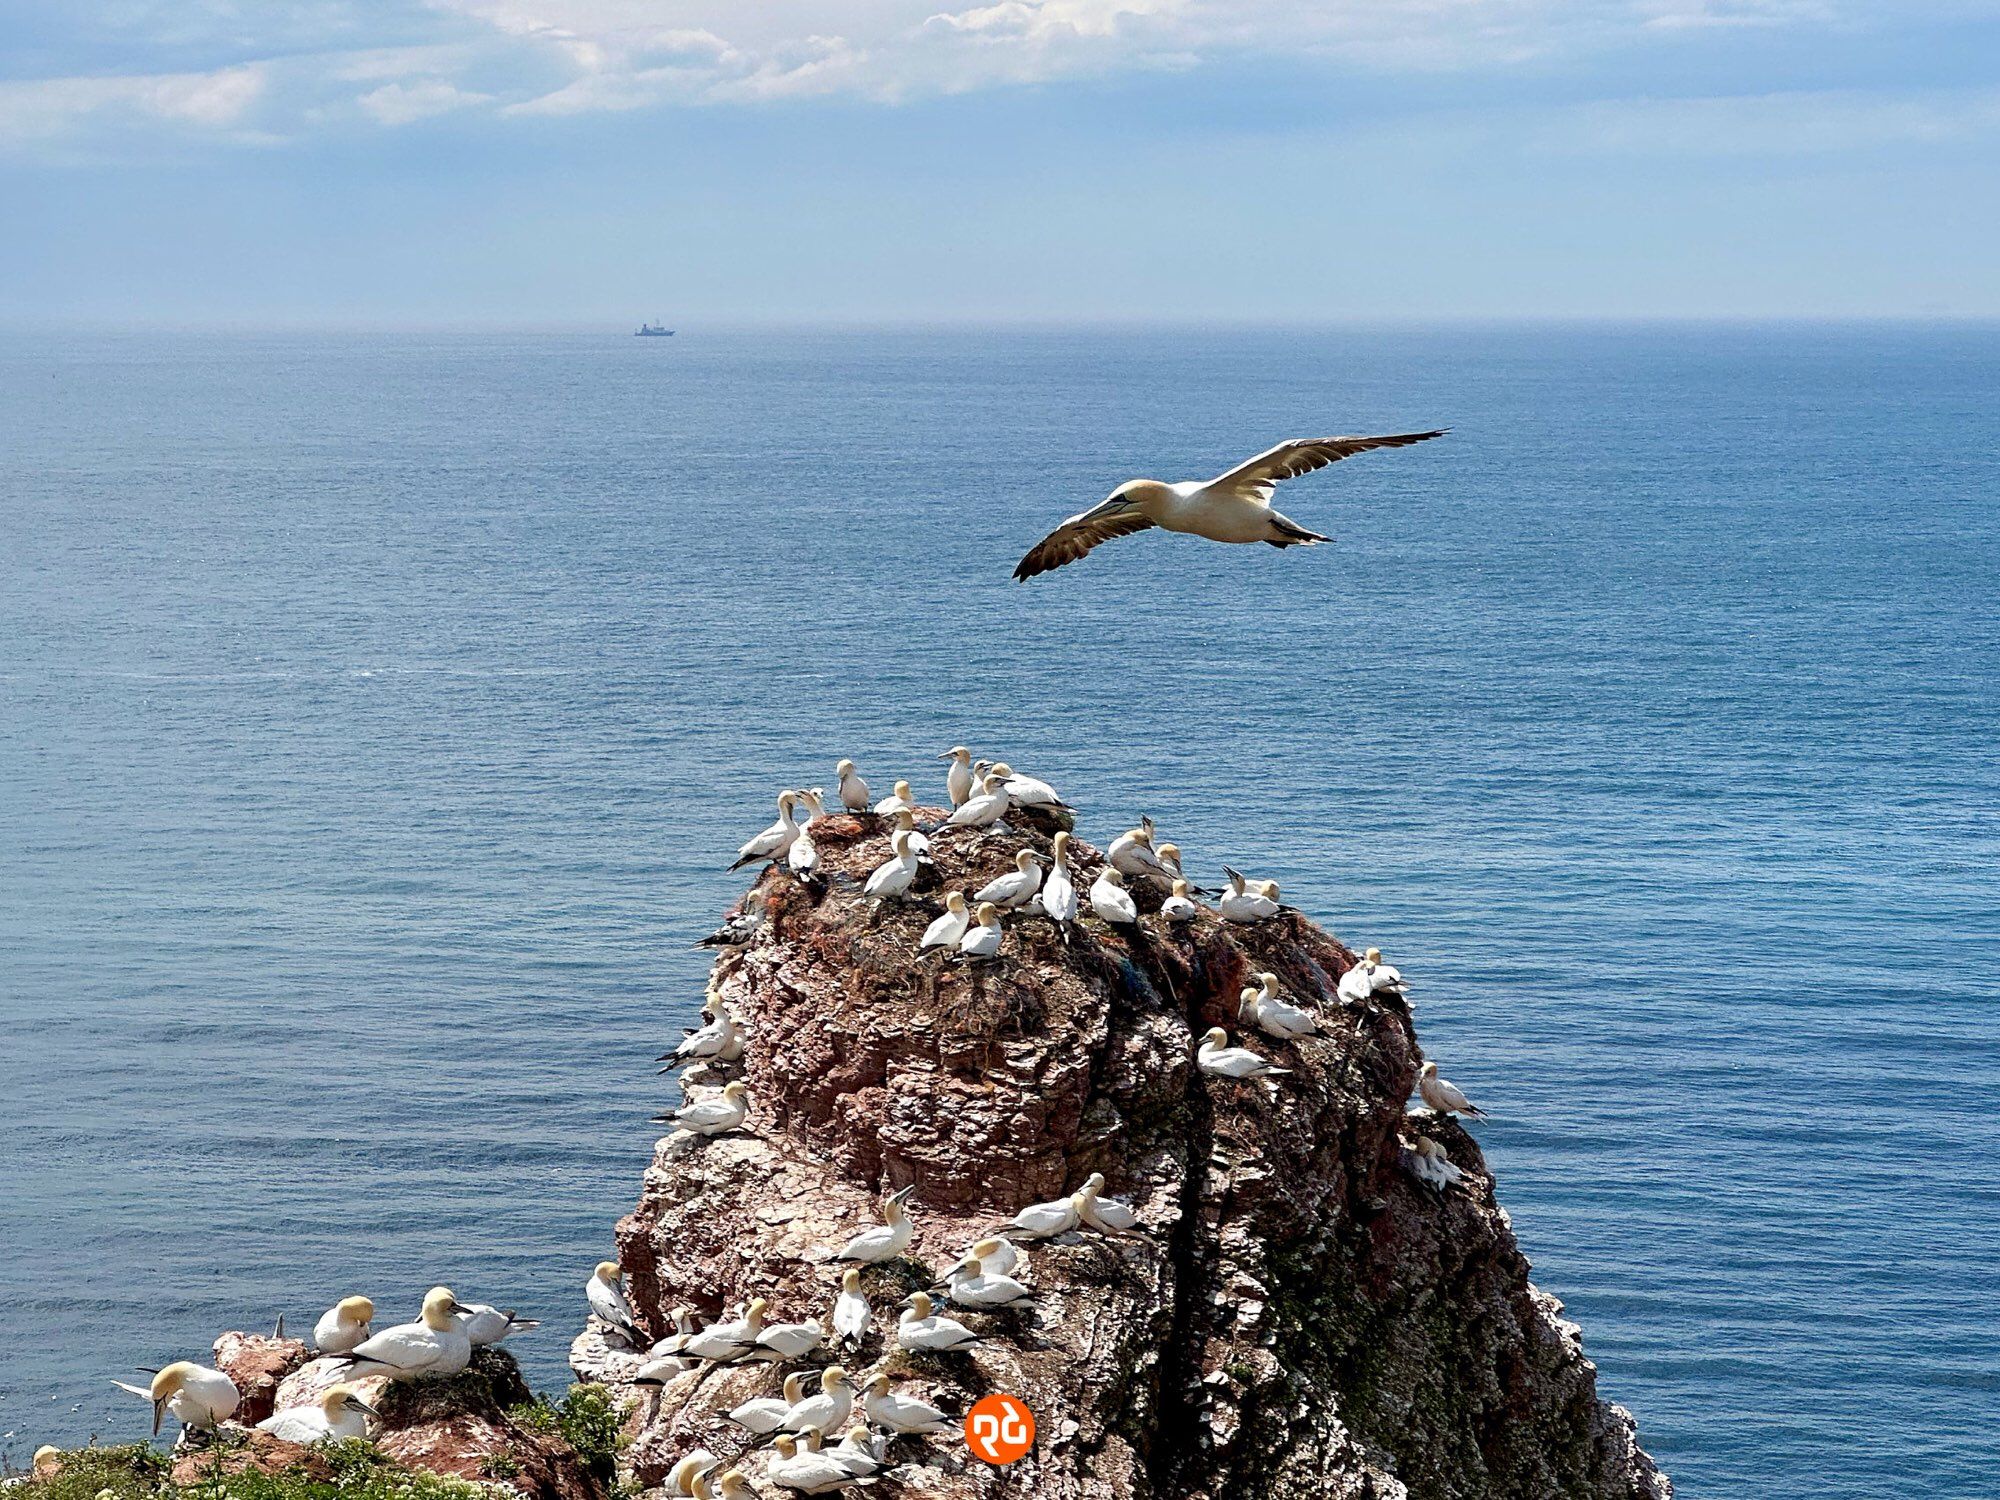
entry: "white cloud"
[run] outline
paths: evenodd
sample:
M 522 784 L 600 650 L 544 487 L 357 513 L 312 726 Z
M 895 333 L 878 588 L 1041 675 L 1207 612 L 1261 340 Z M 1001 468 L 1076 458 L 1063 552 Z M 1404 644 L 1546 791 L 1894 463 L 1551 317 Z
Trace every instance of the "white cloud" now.
M 356 98 L 359 107 L 379 122 L 393 128 L 489 101 L 490 95 L 462 90 L 446 80 L 432 78 L 385 84 Z
M 263 64 L 245 64 L 204 72 L 64 78 L 0 82 L 0 146 L 61 138 L 94 121 L 122 124 L 169 122 L 214 131 L 239 125 L 267 90 L 268 72 Z

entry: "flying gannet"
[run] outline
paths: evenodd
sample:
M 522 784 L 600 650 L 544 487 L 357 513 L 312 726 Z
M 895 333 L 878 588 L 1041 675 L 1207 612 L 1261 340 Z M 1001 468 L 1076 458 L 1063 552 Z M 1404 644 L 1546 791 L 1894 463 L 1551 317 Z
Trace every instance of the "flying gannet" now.
M 1092 909 L 1099 918 L 1112 925 L 1135 925 L 1140 920 L 1135 900 L 1124 885 L 1124 877 L 1118 869 L 1107 863 L 1093 882 L 1089 894 Z
M 595 1266 L 584 1287 L 589 1308 L 598 1318 L 618 1333 L 635 1349 L 645 1349 L 649 1342 L 639 1326 L 636 1317 L 622 1286 L 623 1270 L 618 1260 L 604 1260 Z
M 952 762 L 947 772 L 947 789 L 950 802 L 955 809 L 972 797 L 976 783 L 972 768 L 972 756 L 969 748 L 960 745 L 937 757 Z
M 751 1298 L 741 1317 L 715 1323 L 688 1336 L 680 1346 L 683 1354 L 713 1363 L 736 1359 L 752 1351 L 763 1328 L 769 1301 L 761 1297 Z
M 853 1403 L 853 1387 L 843 1366 L 832 1365 L 821 1372 L 818 1392 L 798 1402 L 786 1414 L 779 1425 L 782 1431 L 793 1434 L 810 1425 L 823 1431 L 843 1427 L 849 1418 Z
M 1270 506 L 1277 484 L 1361 452 L 1405 446 L 1442 435 L 1445 429 L 1403 434 L 1287 440 L 1208 481 L 1189 481 L 1169 484 L 1147 479 L 1127 480 L 1102 503 L 1070 517 L 1026 553 L 1013 573 L 1021 581 L 1075 561 L 1103 542 L 1155 527 L 1227 543 L 1265 543 L 1281 548 L 1330 540 L 1296 524 Z
M 327 1389 L 315 1404 L 290 1408 L 277 1412 L 256 1424 L 258 1429 L 269 1432 L 284 1441 L 305 1444 L 326 1440 L 366 1439 L 369 1434 L 369 1418 L 380 1418 L 376 1409 L 366 1403 L 354 1388 L 345 1384 L 335 1384 Z
M 950 1317 L 934 1313 L 932 1300 L 926 1291 L 916 1291 L 910 1296 L 899 1321 L 896 1340 L 899 1347 L 914 1351 L 944 1352 L 965 1347 L 980 1341 L 980 1336 L 967 1326 Z
M 1179 923 L 1194 920 L 1200 913 L 1200 907 L 1189 897 L 1190 883 L 1184 878 L 1174 880 L 1171 894 L 1163 901 L 1160 910 L 1161 916 L 1171 922 Z
M 937 947 L 956 948 L 971 924 L 971 917 L 964 895 L 956 890 L 946 895 L 946 911 L 931 922 L 925 931 L 919 945 L 918 953 Z
M 846 1347 L 857 1347 L 864 1342 L 872 1328 L 873 1320 L 872 1310 L 861 1288 L 861 1270 L 857 1267 L 850 1267 L 843 1272 L 841 1289 L 835 1300 L 831 1315 L 833 1331 Z
M 983 828 L 992 826 L 1006 817 L 1010 804 L 1010 798 L 1003 783 L 989 775 L 981 779 L 975 794 L 957 806 L 946 821 L 946 826 Z
M 910 890 L 918 872 L 918 859 L 911 845 L 911 834 L 897 831 L 892 837 L 892 856 L 871 872 L 864 885 L 864 897 L 879 903 L 900 899 Z
M 960 940 L 955 960 L 962 963 L 982 963 L 996 958 L 1000 949 L 1003 935 L 998 908 L 987 902 L 977 908 L 974 924 L 969 927 Z
M 655 1117 L 662 1122 L 671 1121 L 678 1132 L 701 1137 L 709 1137 L 733 1131 L 742 1124 L 748 1113 L 747 1086 L 738 1079 L 725 1085 L 719 1097 L 704 1098 L 685 1104 L 667 1116 Z
M 872 811 L 881 817 L 892 817 L 899 812 L 914 812 L 916 805 L 910 781 L 898 779 L 894 784 L 892 795 L 877 802 Z
M 1004 911 L 1017 909 L 1027 904 L 1041 886 L 1040 856 L 1032 849 L 1022 849 L 1017 853 L 1015 869 L 993 880 L 976 892 L 971 899 L 975 903 L 990 903 Z
M 781 1396 L 760 1398 L 744 1402 L 727 1413 L 728 1418 L 755 1435 L 765 1435 L 775 1432 L 787 1412 L 803 1398 L 803 1387 L 808 1375 L 804 1372 L 794 1372 L 784 1379 Z
M 373 1334 L 342 1359 L 349 1361 L 348 1377 L 359 1378 L 381 1375 L 396 1381 L 456 1374 L 466 1368 L 471 1356 L 471 1341 L 456 1317 L 466 1310 L 446 1287 L 433 1287 L 424 1297 L 419 1321 L 396 1325 Z
M 1056 834 L 1052 842 L 1051 866 L 1039 893 L 1042 914 L 1066 932 L 1069 924 L 1075 920 L 1079 909 L 1079 900 L 1068 858 L 1072 835 L 1065 831 Z
M 164 1416 L 170 1414 L 185 1427 L 197 1430 L 211 1430 L 234 1414 L 240 1399 L 238 1388 L 222 1371 L 184 1360 L 172 1362 L 153 1373 L 149 1386 L 143 1387 L 112 1380 L 120 1389 L 149 1401 L 153 1409 L 152 1432 L 157 1436 Z
M 873 1483 L 872 1478 L 854 1473 L 840 1460 L 830 1454 L 807 1451 L 790 1433 L 782 1433 L 774 1440 L 778 1455 L 769 1461 L 766 1472 L 772 1483 L 802 1494 L 824 1494 Z
M 979 1309 L 1008 1306 L 1031 1299 L 1031 1288 L 1004 1274 L 986 1272 L 979 1257 L 967 1255 L 950 1269 L 944 1284 L 951 1302 L 961 1306 Z
M 891 1377 L 885 1373 L 876 1373 L 868 1378 L 863 1389 L 863 1413 L 869 1422 L 892 1433 L 903 1434 L 956 1434 L 960 1429 L 960 1424 L 935 1407 L 916 1399 L 893 1395 Z
M 755 862 L 782 859 L 800 832 L 800 826 L 793 817 L 798 794 L 788 790 L 778 795 L 779 818 L 774 824 L 748 841 L 739 849 L 737 858 L 729 868 L 733 870 Z
M 1264 921 L 1277 915 L 1279 908 L 1274 898 L 1265 895 L 1259 890 L 1250 889 L 1244 877 L 1232 868 L 1224 865 L 1230 886 L 1218 901 L 1218 910 L 1226 920 L 1246 924 Z
M 351 1296 L 342 1299 L 320 1316 L 315 1325 L 313 1339 L 315 1348 L 322 1354 L 336 1355 L 349 1353 L 370 1335 L 374 1308 L 372 1301 L 364 1296 Z
M 1250 1049 L 1229 1046 L 1226 1031 L 1220 1027 L 1214 1027 L 1205 1034 L 1196 1050 L 1199 1070 L 1214 1076 L 1232 1079 L 1271 1078 L 1289 1074 L 1291 1070 L 1277 1067 Z
M 886 1196 L 880 1205 L 884 1222 L 852 1237 L 834 1259 L 841 1261 L 856 1261 L 868 1264 L 882 1263 L 902 1255 L 909 1245 L 913 1226 L 904 1206 L 917 1185 L 912 1183 Z
M 501 1309 L 488 1304 L 469 1303 L 462 1305 L 464 1311 L 457 1318 L 474 1349 L 500 1343 L 514 1333 L 531 1331 L 539 1327 L 539 1320 L 523 1318 L 510 1309 Z
M 1485 1112 L 1474 1105 L 1460 1089 L 1439 1075 L 1434 1061 L 1426 1061 L 1420 1070 L 1419 1093 L 1424 1103 L 1439 1115 L 1460 1114 L 1476 1117 L 1483 1116 Z

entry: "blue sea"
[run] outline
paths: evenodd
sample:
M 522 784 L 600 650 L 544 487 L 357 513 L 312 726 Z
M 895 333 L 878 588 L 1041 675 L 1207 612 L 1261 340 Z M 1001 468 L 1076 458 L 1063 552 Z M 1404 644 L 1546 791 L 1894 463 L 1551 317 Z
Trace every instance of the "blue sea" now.
M 784 784 L 832 784 L 835 758 L 935 787 L 939 751 L 960 740 L 1057 783 L 1101 840 L 1150 812 L 1199 866 L 1263 873 L 1345 940 L 1381 945 L 1415 985 L 1424 1045 L 1493 1117 L 1476 1125 L 1527 1254 L 1687 1498 L 1991 1497 L 2000 1425 L 2000 755 L 2000 329 L 1878 326 L 1261 330 L 406 334 L 4 333 L 0 345 L 0 1430 L 17 1465 L 39 1442 L 142 1436 L 146 1412 L 107 1379 L 203 1350 L 221 1328 L 305 1324 L 335 1296 L 365 1291 L 399 1315 L 433 1282 L 546 1319 L 518 1348 L 538 1384 L 559 1386 L 587 1272 L 636 1194 L 668 1088 L 650 1062 L 698 1006 L 705 957 L 689 947 L 742 888 L 723 868 Z M 1284 553 L 1145 534 L 1023 587 L 1008 572 L 1045 528 L 1134 475 L 1204 477 L 1287 435 L 1443 426 L 1442 441 L 1352 460 L 1285 486 L 1280 507 L 1339 545 Z

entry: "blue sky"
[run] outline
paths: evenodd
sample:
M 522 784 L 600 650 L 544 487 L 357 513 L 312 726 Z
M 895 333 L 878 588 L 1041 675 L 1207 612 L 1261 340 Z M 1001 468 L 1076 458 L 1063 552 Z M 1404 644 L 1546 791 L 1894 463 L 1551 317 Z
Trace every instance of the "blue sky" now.
M 2000 316 L 2000 4 L 1862 0 L 1031 0 L 783 0 L 765 5 L 647 0 L 318 0 L 296 4 L 79 0 L 0 12 L 0 317 L 259 323 L 538 323 L 890 319 L 1337 320 L 1370 318 Z

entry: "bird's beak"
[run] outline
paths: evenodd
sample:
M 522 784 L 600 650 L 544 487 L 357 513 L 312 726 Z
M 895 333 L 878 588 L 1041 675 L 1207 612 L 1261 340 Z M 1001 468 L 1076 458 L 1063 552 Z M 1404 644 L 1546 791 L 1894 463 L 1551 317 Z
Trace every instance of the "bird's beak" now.
M 955 758 L 951 752 L 944 752 L 935 757 L 940 760 L 951 760 Z
M 377 1420 L 381 1420 L 381 1413 L 375 1408 L 357 1398 L 350 1397 L 349 1404 L 362 1413 Z
M 915 1190 L 916 1184 L 912 1183 L 897 1191 L 891 1195 L 891 1200 L 900 1206 L 905 1203 Z
M 156 1437 L 160 1430 L 167 1402 L 163 1399 L 153 1401 L 153 1412 L 152 1433 Z
M 456 1301 L 454 1301 L 450 1310 L 455 1314 L 470 1314 L 472 1310 L 463 1304 Z

